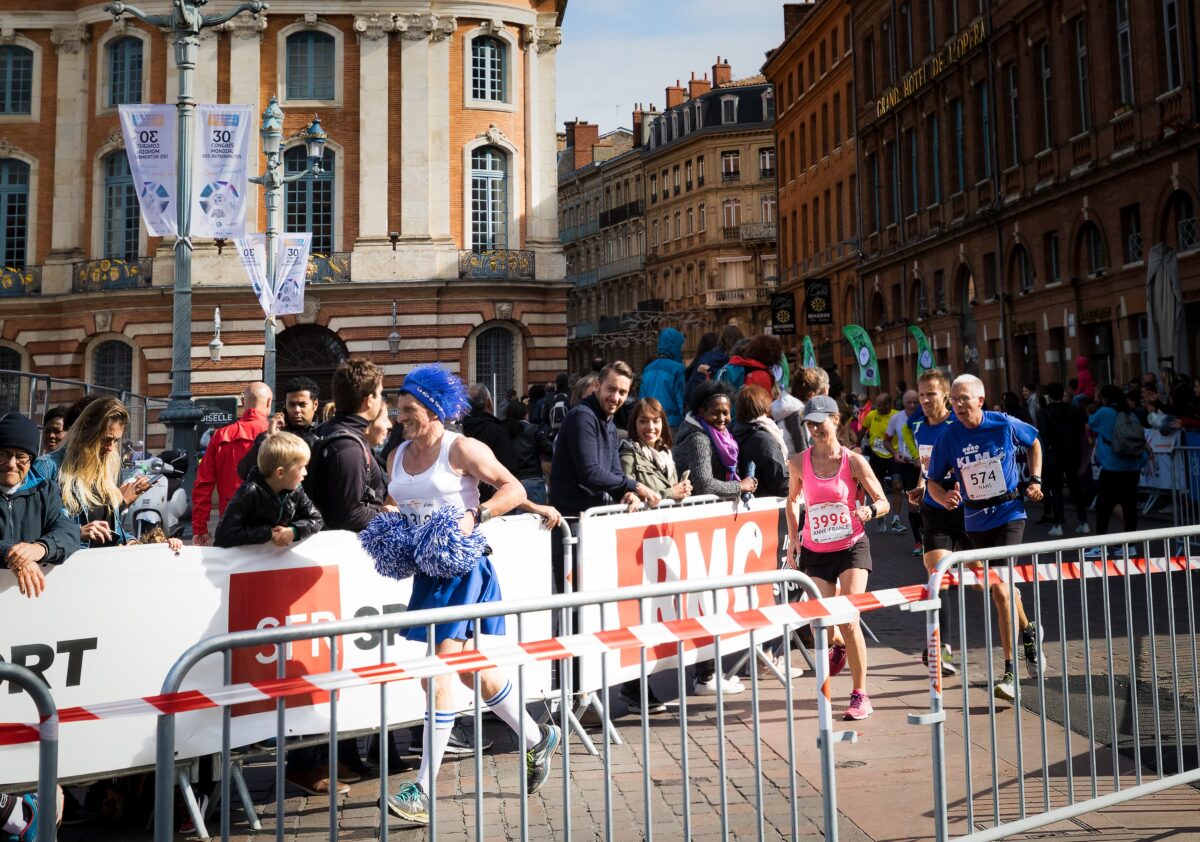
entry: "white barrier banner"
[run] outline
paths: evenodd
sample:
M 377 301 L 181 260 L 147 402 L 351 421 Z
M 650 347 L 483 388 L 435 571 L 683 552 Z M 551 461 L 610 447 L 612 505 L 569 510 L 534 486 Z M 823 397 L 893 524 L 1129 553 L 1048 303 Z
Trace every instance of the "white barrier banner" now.
M 152 236 L 175 236 L 177 230 L 175 184 L 176 105 L 119 105 L 118 110 L 131 174 L 148 234 Z
M 201 104 L 196 106 L 197 128 L 195 148 L 191 233 L 192 237 L 239 238 L 245 234 L 245 199 L 248 188 L 248 164 L 249 140 L 253 122 L 251 105 Z
M 579 526 L 580 541 L 574 583 L 576 593 L 671 582 L 691 581 L 779 570 L 786 540 L 785 501 L 778 498 L 752 499 L 749 508 L 727 502 L 661 508 L 629 514 L 611 515 L 583 513 Z M 591 632 L 717 614 L 775 604 L 774 588 L 767 584 L 751 591 L 736 589 L 646 600 L 646 615 L 640 615 L 637 600 L 581 609 L 576 631 Z M 608 679 L 612 686 L 640 676 L 640 650 L 630 647 L 609 658 Z M 581 658 L 576 689 L 587 692 L 602 687 L 600 658 Z M 653 671 L 677 665 L 677 642 L 646 648 L 647 669 Z M 711 637 L 683 643 L 686 665 L 714 657 Z M 721 640 L 722 655 L 747 648 L 747 635 L 735 635 Z M 780 635 L 779 629 L 755 634 L 757 640 L 767 640 Z
M 406 610 L 412 580 L 397 582 L 380 577 L 351 532 L 326 532 L 282 550 L 269 544 L 232 549 L 186 547 L 177 558 L 164 544 L 79 551 L 59 567 L 47 568 L 47 589 L 38 600 L 21 597 L 12 573 L 0 570 L 0 657 L 43 675 L 59 708 L 157 695 L 172 664 L 200 639 L 229 631 L 314 623 Z M 64 777 L 114 772 L 154 764 L 157 720 L 148 704 L 146 716 L 66 724 L 60 727 L 59 774 Z M 550 595 L 550 535 L 533 515 L 497 519 L 484 526 L 505 600 Z M 287 646 L 286 670 L 289 677 L 379 664 L 379 633 L 340 638 L 336 665 L 331 663 L 328 640 L 301 641 Z M 220 751 L 222 711 L 215 709 L 177 714 L 177 756 L 186 758 Z M 233 707 L 232 745 L 245 746 L 275 734 L 275 702 L 265 697 L 262 702 Z M 338 706 L 339 731 L 379 727 L 379 690 L 373 686 L 342 691 Z M 328 694 L 287 698 L 287 734 L 324 734 L 328 732 Z M 0 788 L 37 779 L 37 742 L 0 748 Z M 236 651 L 231 659 L 233 683 L 275 679 L 277 672 L 274 647 Z M 388 714 L 391 724 L 421 721 L 427 702 L 418 681 L 391 683 Z M 0 687 L 0 722 L 37 722 L 36 711 L 29 697 L 14 686 Z M 222 655 L 206 658 L 184 680 L 183 689 L 213 689 L 222 686 Z M 527 700 L 550 696 L 550 665 L 543 663 L 525 667 Z M 401 633 L 389 633 L 388 661 L 399 662 L 426 655 L 426 644 L 406 641 Z M 525 639 L 546 639 L 552 634 L 548 614 L 535 614 L 524 619 Z M 456 681 L 456 704 L 465 711 L 474 703 L 472 691 Z M 506 640 L 516 643 L 516 621 L 508 618 Z
M 1140 483 L 1142 487 L 1158 491 L 1169 491 L 1173 488 L 1185 488 L 1185 480 L 1182 463 L 1176 465 L 1173 456 L 1175 449 L 1180 443 L 1180 434 L 1176 432 L 1168 436 L 1164 435 L 1156 430 L 1146 430 L 1146 435 L 1149 458 L 1141 470 Z

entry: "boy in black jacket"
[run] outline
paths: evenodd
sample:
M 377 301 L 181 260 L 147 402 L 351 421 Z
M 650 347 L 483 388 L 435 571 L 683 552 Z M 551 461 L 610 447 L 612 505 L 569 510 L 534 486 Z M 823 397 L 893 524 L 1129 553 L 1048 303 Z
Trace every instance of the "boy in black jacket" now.
M 308 497 L 301 484 L 307 472 L 306 466 L 310 457 L 309 445 L 292 433 L 280 432 L 267 436 L 259 450 L 256 468 L 252 470 L 230 503 L 217 526 L 214 542 L 217 547 L 233 547 L 270 542 L 281 548 L 321 531 L 324 525 L 323 517 Z

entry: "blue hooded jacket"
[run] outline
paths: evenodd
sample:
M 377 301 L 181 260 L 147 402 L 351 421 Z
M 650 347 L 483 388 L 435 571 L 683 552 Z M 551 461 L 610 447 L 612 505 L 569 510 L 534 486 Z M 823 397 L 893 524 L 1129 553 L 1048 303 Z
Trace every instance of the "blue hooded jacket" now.
M 685 339 L 684 335 L 674 328 L 668 327 L 660 331 L 658 343 L 658 358 L 646 365 L 643 370 L 639 397 L 657 399 L 663 407 L 669 424 L 673 430 L 682 422 L 686 412 L 684 405 L 685 367 L 682 361 L 682 350 Z

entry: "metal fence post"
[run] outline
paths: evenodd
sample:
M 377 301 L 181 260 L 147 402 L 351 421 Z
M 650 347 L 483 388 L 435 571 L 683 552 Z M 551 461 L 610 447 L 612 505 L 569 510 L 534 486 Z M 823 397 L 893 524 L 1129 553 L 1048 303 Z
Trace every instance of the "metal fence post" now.
M 23 666 L 0 661 L 0 682 L 8 681 L 26 691 L 34 702 L 39 715 L 39 764 L 37 798 L 41 817 L 37 842 L 55 842 L 57 830 L 58 731 L 59 723 L 57 708 L 47 686 L 35 673 Z

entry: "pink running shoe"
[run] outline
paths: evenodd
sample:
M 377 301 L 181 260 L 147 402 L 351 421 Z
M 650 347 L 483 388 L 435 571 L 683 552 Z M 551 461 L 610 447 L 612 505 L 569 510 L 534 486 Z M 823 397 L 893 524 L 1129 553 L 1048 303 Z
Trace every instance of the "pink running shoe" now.
M 834 645 L 829 647 L 829 667 L 830 677 L 837 676 L 845 668 L 847 661 L 846 648 L 843 646 Z
M 867 694 L 861 690 L 855 690 L 851 692 L 850 700 L 850 704 L 844 714 L 844 720 L 864 720 L 873 713 L 873 708 Z

